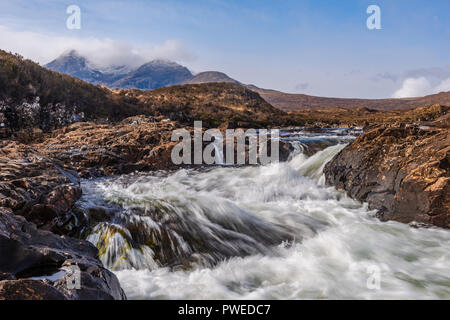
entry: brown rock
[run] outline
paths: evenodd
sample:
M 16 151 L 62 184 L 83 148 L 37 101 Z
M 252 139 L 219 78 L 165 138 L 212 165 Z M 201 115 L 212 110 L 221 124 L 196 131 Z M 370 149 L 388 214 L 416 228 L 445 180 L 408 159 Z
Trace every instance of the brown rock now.
M 369 209 L 378 209 L 378 217 L 383 220 L 394 220 L 407 223 L 414 221 L 449 228 L 450 224 L 450 133 L 447 128 L 431 127 L 427 128 L 409 125 L 379 126 L 365 133 L 344 149 L 331 161 L 327 164 L 324 170 L 327 182 L 347 191 L 349 195 L 359 200 L 369 202 Z

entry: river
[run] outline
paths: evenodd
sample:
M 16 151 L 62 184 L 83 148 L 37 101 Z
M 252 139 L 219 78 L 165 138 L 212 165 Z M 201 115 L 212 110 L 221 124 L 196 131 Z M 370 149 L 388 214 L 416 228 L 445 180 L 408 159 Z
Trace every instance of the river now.
M 103 264 L 115 272 L 129 299 L 406 299 L 425 298 L 450 299 L 450 232 L 437 228 L 420 228 L 395 222 L 380 222 L 366 204 L 353 200 L 333 187 L 326 186 L 322 171 L 325 164 L 349 142 L 354 138 L 354 132 L 334 130 L 310 134 L 298 129 L 281 133 L 282 139 L 291 142 L 294 150 L 288 161 L 270 165 L 241 167 L 221 166 L 133 174 L 83 182 L 84 195 L 80 202 L 81 207 L 95 206 L 105 208 L 108 213 L 108 221 L 97 224 L 86 238 L 98 247 Z M 318 141 L 326 143 L 324 149 L 309 156 L 305 149 Z

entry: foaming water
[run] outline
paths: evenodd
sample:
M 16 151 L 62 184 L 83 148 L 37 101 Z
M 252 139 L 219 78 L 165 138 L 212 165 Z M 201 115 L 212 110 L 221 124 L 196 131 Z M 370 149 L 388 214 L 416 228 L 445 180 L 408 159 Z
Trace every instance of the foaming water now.
M 450 235 L 448 231 L 435 228 L 419 229 L 395 222 L 379 222 L 365 205 L 353 200 L 334 188 L 325 186 L 322 171 L 325 164 L 345 146 L 338 143 L 308 157 L 300 151 L 287 162 L 257 167 L 215 167 L 202 170 L 183 170 L 150 174 L 139 174 L 85 183 L 85 203 L 108 206 L 112 212 L 110 220 L 97 225 L 87 239 L 99 246 L 102 262 L 115 271 L 128 297 L 133 299 L 301 299 L 374 298 L 386 299 L 403 298 L 450 298 Z M 373 277 L 380 280 L 379 286 L 373 287 Z

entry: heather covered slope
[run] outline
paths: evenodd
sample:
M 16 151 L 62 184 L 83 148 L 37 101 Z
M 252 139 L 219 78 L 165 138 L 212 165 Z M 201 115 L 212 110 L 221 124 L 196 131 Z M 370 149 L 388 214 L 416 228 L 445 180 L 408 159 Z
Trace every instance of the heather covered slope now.
M 304 109 L 288 112 L 291 118 L 298 121 L 302 121 L 307 125 L 312 125 L 324 127 L 344 127 L 359 126 L 363 127 L 369 125 L 396 123 L 396 122 L 407 123 L 426 123 L 437 119 L 441 117 L 440 121 L 445 121 L 444 117 L 448 117 L 448 113 L 449 107 L 444 105 L 436 104 L 435 105 L 420 107 L 408 110 L 401 110 L 381 111 L 365 108 L 354 108 L 350 109 L 344 108 L 336 108 Z
M 167 116 L 173 120 L 177 120 L 183 123 L 188 123 L 192 125 L 194 120 L 203 120 L 204 126 L 213 127 L 217 127 L 226 123 L 230 126 L 251 127 L 261 127 L 283 125 L 289 123 L 289 120 L 284 112 L 272 106 L 259 96 L 260 95 L 244 87 L 233 83 L 206 83 L 202 84 L 192 84 L 168 87 L 149 91 L 130 90 L 126 91 L 122 90 L 118 94 L 125 97 L 135 99 L 141 104 L 155 112 Z
M 13 55 L 0 50 L 0 137 L 9 135 L 14 132 L 25 129 L 37 128 L 47 131 L 78 121 L 102 119 L 119 120 L 129 116 L 137 114 L 140 110 L 139 106 L 123 98 L 118 99 L 107 89 L 92 85 L 75 78 L 48 70 L 29 60 L 24 59 L 17 55 Z

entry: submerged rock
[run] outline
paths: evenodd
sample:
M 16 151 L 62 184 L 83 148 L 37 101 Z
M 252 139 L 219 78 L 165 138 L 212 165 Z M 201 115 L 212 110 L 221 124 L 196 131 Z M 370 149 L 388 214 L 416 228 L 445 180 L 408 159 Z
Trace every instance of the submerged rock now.
M 326 165 L 324 172 L 328 183 L 334 185 L 338 188 L 346 190 L 348 194 L 356 199 L 368 202 L 369 208 L 378 210 L 378 217 L 382 220 L 394 220 L 407 223 L 414 222 L 429 224 L 441 227 L 450 228 L 450 133 L 447 127 L 427 127 L 401 124 L 380 126 L 370 130 L 361 136 L 343 150 L 331 161 Z

